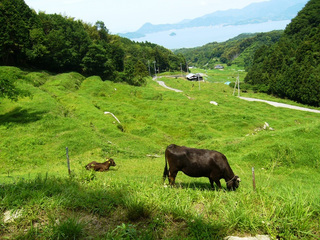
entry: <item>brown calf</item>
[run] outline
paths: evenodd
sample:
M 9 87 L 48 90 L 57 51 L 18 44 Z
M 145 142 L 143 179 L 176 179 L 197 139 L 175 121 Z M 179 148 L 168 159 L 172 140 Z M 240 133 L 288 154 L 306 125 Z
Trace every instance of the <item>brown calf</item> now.
M 93 161 L 86 165 L 85 167 L 87 170 L 94 169 L 96 171 L 102 172 L 104 171 L 108 171 L 110 166 L 116 166 L 116 164 L 112 158 L 108 159 L 107 157 L 107 161 L 103 163 L 99 163 L 95 161 Z

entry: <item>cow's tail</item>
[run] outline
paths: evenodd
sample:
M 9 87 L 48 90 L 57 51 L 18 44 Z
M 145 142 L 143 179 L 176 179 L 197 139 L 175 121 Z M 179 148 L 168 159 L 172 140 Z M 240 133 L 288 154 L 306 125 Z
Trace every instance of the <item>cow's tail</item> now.
M 169 173 L 167 165 L 167 157 L 165 154 L 165 164 L 163 176 L 163 182 L 165 182 L 167 176 L 169 179 Z

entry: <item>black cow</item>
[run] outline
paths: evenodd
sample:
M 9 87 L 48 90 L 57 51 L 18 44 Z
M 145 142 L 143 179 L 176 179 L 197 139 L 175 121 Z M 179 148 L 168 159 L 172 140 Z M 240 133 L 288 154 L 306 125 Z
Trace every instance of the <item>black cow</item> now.
M 85 167 L 87 170 L 94 169 L 96 171 L 101 171 L 99 172 L 108 171 L 111 165 L 112 166 L 116 166 L 116 164 L 112 158 L 108 159 L 107 160 L 107 161 L 103 163 L 99 163 L 95 161 L 93 161 L 86 165 Z
M 216 151 L 203 149 L 190 148 L 183 146 L 178 146 L 174 144 L 170 144 L 166 149 L 165 154 L 165 166 L 163 176 L 164 182 L 168 175 L 169 183 L 174 186 L 176 176 L 179 170 L 191 177 L 208 177 L 210 181 L 211 187 L 214 188 L 213 181 L 221 189 L 220 179 L 225 179 L 228 190 L 234 190 L 239 187 L 240 178 L 234 174 L 228 162 L 226 157 L 221 153 Z M 167 161 L 169 164 L 169 171 L 167 165 Z

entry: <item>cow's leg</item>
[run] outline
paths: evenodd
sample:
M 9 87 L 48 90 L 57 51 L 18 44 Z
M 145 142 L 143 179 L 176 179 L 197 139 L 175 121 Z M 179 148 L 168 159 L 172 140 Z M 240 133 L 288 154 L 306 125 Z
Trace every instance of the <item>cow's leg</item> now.
M 214 189 L 214 181 L 220 190 L 221 188 L 221 184 L 219 180 L 214 180 L 214 179 L 210 177 L 211 178 L 209 178 L 212 189 Z
M 101 166 L 98 168 L 99 173 L 100 172 L 104 172 L 105 170 L 105 168 Z
M 104 172 L 109 170 L 109 168 L 103 167 L 102 168 L 103 173 Z
M 214 190 L 214 182 L 212 178 L 209 178 L 212 190 L 213 188 Z
M 222 189 L 221 185 L 220 180 L 215 180 L 215 182 L 219 189 Z
M 179 171 L 170 171 L 170 168 L 169 171 L 169 178 L 168 176 L 169 180 L 169 184 L 172 185 L 176 184 L 175 183 L 175 179 L 178 172 Z

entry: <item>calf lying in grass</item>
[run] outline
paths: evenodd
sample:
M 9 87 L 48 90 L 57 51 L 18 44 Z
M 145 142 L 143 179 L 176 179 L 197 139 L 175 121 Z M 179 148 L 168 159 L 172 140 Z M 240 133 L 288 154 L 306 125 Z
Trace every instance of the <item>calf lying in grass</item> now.
M 104 171 L 108 171 L 110 166 L 116 166 L 116 164 L 112 158 L 108 159 L 107 160 L 107 161 L 103 163 L 99 163 L 95 161 L 93 161 L 86 165 L 85 167 L 87 170 L 94 169 L 96 171 L 102 172 Z

